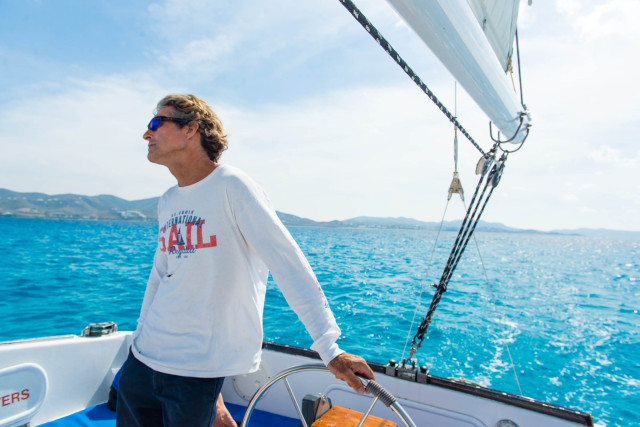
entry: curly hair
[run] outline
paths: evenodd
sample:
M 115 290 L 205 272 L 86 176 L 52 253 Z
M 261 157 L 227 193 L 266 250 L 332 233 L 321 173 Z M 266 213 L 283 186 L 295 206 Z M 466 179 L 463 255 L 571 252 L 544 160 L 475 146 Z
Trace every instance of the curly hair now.
M 159 101 L 156 108 L 159 110 L 164 107 L 173 107 L 176 112 L 172 115 L 177 118 L 183 118 L 197 122 L 199 126 L 198 130 L 201 135 L 201 143 L 208 156 L 212 161 L 217 162 L 221 156 L 222 152 L 228 148 L 228 141 L 221 120 L 203 100 L 193 95 L 184 95 L 174 94 L 165 97 Z

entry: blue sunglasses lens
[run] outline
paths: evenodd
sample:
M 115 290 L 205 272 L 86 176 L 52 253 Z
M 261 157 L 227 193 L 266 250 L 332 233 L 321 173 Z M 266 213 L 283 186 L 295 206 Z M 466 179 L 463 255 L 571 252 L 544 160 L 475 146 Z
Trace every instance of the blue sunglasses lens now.
M 159 117 L 155 117 L 153 118 L 152 118 L 148 125 L 148 129 L 152 131 L 155 131 L 162 123 L 162 119 Z

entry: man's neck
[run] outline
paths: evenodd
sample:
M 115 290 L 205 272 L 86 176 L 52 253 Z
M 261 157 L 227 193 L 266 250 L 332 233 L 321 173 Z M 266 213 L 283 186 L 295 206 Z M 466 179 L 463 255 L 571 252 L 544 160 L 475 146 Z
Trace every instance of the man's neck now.
M 170 171 L 176 178 L 180 187 L 188 186 L 196 183 L 205 178 L 215 170 L 219 165 L 208 158 L 205 160 L 199 160 L 193 164 L 182 165 L 182 167 L 169 167 Z

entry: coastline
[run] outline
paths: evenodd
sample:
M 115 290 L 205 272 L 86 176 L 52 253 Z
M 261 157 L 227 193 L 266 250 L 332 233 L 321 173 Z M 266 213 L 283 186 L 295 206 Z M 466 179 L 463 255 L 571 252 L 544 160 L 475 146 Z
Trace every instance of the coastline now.
M 72 194 L 48 195 L 41 193 L 22 193 L 0 188 L 0 217 L 35 219 L 80 220 L 87 221 L 139 221 L 150 222 L 157 221 L 157 204 L 159 197 L 130 201 L 111 195 L 88 196 Z M 317 221 L 277 211 L 278 216 L 285 226 L 290 227 L 354 228 L 377 229 L 439 230 L 441 223 L 432 221 L 424 221 L 403 217 L 376 217 L 362 216 L 343 220 Z M 480 232 L 527 233 L 554 235 L 570 235 L 627 238 L 640 238 L 640 231 L 613 230 L 600 228 L 594 229 L 581 228 L 544 231 L 539 230 L 514 228 L 497 222 L 487 222 L 480 220 L 476 229 Z M 463 220 L 452 220 L 442 222 L 442 231 L 458 231 Z

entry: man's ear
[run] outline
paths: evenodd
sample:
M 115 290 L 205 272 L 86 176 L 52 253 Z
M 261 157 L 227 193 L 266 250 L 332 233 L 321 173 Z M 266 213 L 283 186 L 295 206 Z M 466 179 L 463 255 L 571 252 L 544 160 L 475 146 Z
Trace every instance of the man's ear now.
M 186 135 L 187 139 L 192 137 L 198 133 L 199 125 L 196 121 L 191 121 L 185 127 L 186 131 Z

